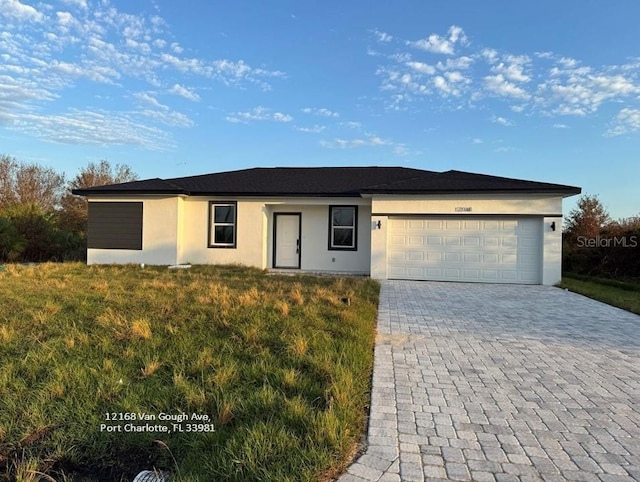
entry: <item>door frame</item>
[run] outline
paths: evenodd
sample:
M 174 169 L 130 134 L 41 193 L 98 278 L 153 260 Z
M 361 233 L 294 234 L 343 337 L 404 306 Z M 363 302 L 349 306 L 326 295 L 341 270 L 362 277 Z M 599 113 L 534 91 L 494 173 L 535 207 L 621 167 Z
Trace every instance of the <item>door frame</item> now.
M 298 228 L 299 226 L 298 235 L 298 259 L 296 267 L 283 267 L 280 269 L 301 269 L 301 265 L 302 243 L 301 244 L 302 225 L 301 212 L 274 212 L 273 235 L 273 247 L 272 266 L 274 269 L 278 269 L 278 266 L 276 266 L 277 254 L 277 222 L 278 216 L 282 215 L 291 216 L 298 216 Z

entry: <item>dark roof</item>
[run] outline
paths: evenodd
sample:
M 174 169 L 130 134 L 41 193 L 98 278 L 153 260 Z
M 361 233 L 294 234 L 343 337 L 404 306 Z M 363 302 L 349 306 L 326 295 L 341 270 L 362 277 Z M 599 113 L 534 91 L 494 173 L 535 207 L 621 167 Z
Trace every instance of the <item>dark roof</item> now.
M 244 196 L 360 196 L 364 194 L 399 194 L 513 192 L 543 192 L 569 195 L 581 193 L 581 189 L 577 187 L 455 171 L 438 172 L 400 167 L 318 167 L 296 168 L 283 167 L 279 168 L 257 168 L 170 179 L 152 179 L 73 190 L 74 195 L 118 195 L 165 194 Z

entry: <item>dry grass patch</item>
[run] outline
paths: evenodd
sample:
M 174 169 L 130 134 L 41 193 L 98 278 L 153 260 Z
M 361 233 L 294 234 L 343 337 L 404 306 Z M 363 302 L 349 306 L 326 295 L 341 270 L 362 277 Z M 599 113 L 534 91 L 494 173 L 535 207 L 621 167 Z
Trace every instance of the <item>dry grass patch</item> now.
M 162 366 L 162 362 L 155 358 L 154 359 L 147 361 L 141 369 L 141 372 L 144 377 L 149 377 L 156 373 Z
M 131 480 L 141 469 L 153 467 L 173 473 L 177 481 L 216 480 L 255 481 L 313 481 L 344 466 L 362 434 L 371 368 L 378 286 L 369 279 L 267 275 L 259 270 L 237 267 L 195 266 L 189 270 L 170 271 L 163 267 L 58 265 L 8 266 L 0 274 L 0 297 L 5 308 L 0 315 L 0 429 L 0 479 L 16 480 L 38 471 L 47 474 L 33 480 Z M 108 413 L 194 413 L 210 416 L 216 431 L 204 434 L 170 433 L 109 433 L 98 429 Z M 22 440 L 45 426 L 53 429 L 32 440 L 26 459 L 20 450 Z M 339 299 L 350 295 L 353 303 L 347 308 Z
M 151 339 L 152 333 L 150 322 L 146 319 L 142 318 L 143 319 L 138 319 L 134 321 L 131 325 L 131 336 L 142 339 Z

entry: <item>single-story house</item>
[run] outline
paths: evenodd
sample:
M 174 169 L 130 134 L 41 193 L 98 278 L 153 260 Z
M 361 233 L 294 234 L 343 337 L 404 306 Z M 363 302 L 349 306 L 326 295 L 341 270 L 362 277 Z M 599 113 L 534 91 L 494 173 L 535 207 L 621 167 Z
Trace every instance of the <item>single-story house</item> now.
M 257 168 L 170 179 L 152 179 L 73 190 L 74 194 L 88 197 L 88 263 L 143 263 L 156 265 L 237 263 L 261 268 L 369 275 L 374 278 L 504 283 L 553 284 L 561 280 L 562 220 L 562 199 L 582 192 L 578 187 L 455 171 L 437 172 L 401 167 L 310 167 L 302 168 Z

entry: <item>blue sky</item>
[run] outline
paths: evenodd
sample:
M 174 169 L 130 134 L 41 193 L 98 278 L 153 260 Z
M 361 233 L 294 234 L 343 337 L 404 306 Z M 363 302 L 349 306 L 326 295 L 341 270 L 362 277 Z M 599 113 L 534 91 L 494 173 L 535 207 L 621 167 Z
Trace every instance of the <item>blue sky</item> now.
M 596 0 L 518 2 L 464 0 L 445 2 L 422 0 L 370 1 L 232 1 L 0 0 L 0 153 L 59 169 L 71 177 L 90 161 L 106 160 L 130 165 L 142 178 L 183 176 L 258 166 L 398 165 L 440 171 L 453 169 L 582 186 L 585 193 L 598 194 L 615 218 L 640 213 L 640 28 L 640 1 L 622 0 L 609 4 Z M 573 206 L 575 198 L 566 203 L 565 211 Z

